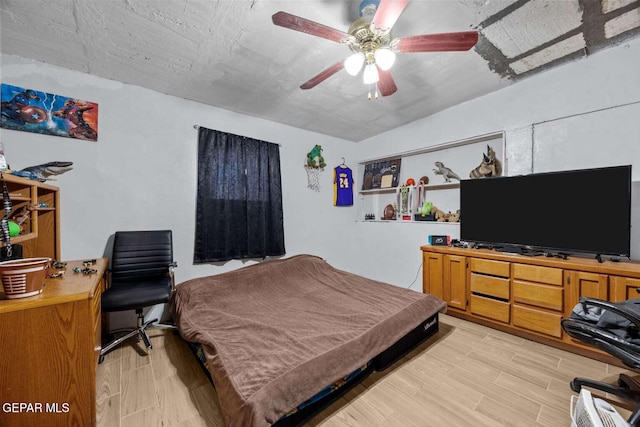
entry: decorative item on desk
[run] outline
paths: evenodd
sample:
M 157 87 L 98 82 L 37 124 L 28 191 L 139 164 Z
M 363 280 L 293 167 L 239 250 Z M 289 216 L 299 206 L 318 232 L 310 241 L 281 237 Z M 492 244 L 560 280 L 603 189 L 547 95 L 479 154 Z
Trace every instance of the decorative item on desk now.
M 68 263 L 55 260 L 53 260 L 51 266 L 55 269 L 65 269 Z
M 65 271 L 63 269 L 62 271 L 58 271 L 54 273 L 50 273 L 45 277 L 50 278 L 58 278 L 64 276 Z
M 29 258 L 5 261 L 0 263 L 0 278 L 7 299 L 14 299 L 27 297 L 36 295 L 41 293 L 44 287 L 44 281 L 51 259 L 42 257 L 43 258 Z
M 75 267 L 73 270 L 74 273 L 83 273 L 84 275 L 88 275 L 97 273 L 97 270 L 95 269 L 91 269 L 87 267 L 80 269 L 79 267 Z

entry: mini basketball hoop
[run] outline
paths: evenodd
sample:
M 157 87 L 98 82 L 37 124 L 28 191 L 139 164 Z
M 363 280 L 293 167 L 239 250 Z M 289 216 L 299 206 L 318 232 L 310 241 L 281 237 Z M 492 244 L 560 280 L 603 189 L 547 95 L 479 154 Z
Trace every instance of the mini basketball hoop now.
M 308 179 L 308 188 L 309 188 L 319 193 L 320 189 L 319 184 L 320 172 L 323 171 L 323 168 L 310 166 L 311 165 L 304 165 L 305 169 L 307 173 Z

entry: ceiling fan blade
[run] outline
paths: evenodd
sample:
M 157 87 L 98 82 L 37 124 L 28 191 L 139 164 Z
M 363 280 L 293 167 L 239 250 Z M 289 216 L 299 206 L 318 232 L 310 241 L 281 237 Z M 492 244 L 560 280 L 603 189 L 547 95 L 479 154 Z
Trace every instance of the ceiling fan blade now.
M 465 51 L 471 49 L 478 41 L 478 31 L 468 31 L 466 32 L 458 32 L 422 35 L 411 36 L 398 39 L 393 42 L 395 50 L 402 53 L 421 52 L 452 51 Z
M 342 42 L 348 39 L 349 35 L 346 33 L 318 23 L 282 11 L 275 13 L 272 17 L 273 23 L 279 26 L 309 34 L 327 39 L 337 42 Z
M 341 61 L 326 69 L 299 87 L 302 89 L 310 89 L 314 87 L 339 71 L 343 68 L 343 62 L 345 61 Z
M 408 3 L 408 0 L 381 0 L 376 10 L 372 23 L 378 30 L 386 31 L 391 29 Z
M 378 67 L 379 79 L 377 83 L 378 88 L 382 96 L 385 97 L 391 95 L 397 91 L 397 87 L 391 75 L 390 71 L 384 71 Z

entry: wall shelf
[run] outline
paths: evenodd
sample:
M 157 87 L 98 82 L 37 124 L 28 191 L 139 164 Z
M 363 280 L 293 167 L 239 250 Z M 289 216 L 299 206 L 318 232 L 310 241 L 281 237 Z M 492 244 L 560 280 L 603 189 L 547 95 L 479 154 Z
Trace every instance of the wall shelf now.
M 459 192 L 460 180 L 469 179 L 470 174 L 479 166 L 489 145 L 493 149 L 502 164 L 503 174 L 505 169 L 504 152 L 504 132 L 500 131 L 488 134 L 390 155 L 359 161 L 356 176 L 363 181 L 357 184 L 358 188 L 356 202 L 357 222 L 404 222 L 431 223 L 435 221 L 408 221 L 399 219 L 401 214 L 413 216 L 424 202 L 428 202 L 446 214 L 460 210 Z M 417 184 L 423 176 L 429 180 L 426 186 L 409 185 L 410 191 L 407 210 L 403 213 L 403 200 L 398 194 L 401 187 L 411 177 Z M 384 163 L 399 159 L 395 166 L 399 172 L 394 172 L 393 184 L 399 186 L 380 188 L 379 187 L 386 177 L 388 186 L 390 173 L 385 167 Z M 365 215 L 373 215 L 377 218 L 382 218 L 387 204 L 396 207 L 397 220 L 365 220 Z M 458 177 L 450 176 L 449 181 L 441 174 L 441 163 Z M 377 184 L 378 188 L 371 188 Z M 368 166 L 378 163 L 372 167 Z
M 10 238 L 11 244 L 19 244 L 23 246 L 23 257 L 48 257 L 54 259 L 60 259 L 60 239 L 59 235 L 60 225 L 59 209 L 60 208 L 59 188 L 36 180 L 32 180 L 6 173 L 3 175 L 12 204 L 12 212 L 8 215 L 10 220 L 14 220 L 16 215 L 20 215 L 26 210 L 30 216 L 22 223 L 20 234 Z M 41 203 L 45 203 L 47 207 L 37 207 Z M 0 247 L 5 245 L 0 242 Z
M 392 223 L 415 224 L 428 224 L 443 225 L 447 225 L 451 226 L 460 224 L 459 222 L 431 221 L 420 221 L 398 220 L 385 220 L 381 219 L 371 220 L 366 220 L 356 219 L 356 222 L 369 223 Z
M 438 190 L 455 188 L 459 188 L 460 184 L 459 182 L 452 182 L 450 183 L 441 184 L 427 185 L 422 187 L 427 191 L 434 190 Z M 391 187 L 387 188 L 364 190 L 360 190 L 359 193 L 362 194 L 390 193 L 396 192 L 399 187 Z M 415 187 L 414 185 L 409 187 Z

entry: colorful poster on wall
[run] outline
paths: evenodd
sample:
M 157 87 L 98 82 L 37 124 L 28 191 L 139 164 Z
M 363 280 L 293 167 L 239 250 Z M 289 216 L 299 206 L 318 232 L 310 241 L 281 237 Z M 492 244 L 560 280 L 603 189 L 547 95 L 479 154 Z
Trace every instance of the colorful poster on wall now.
M 1 84 L 1 110 L 0 127 L 21 131 L 31 132 L 94 141 L 98 140 L 98 104 L 91 102 L 5 84 Z

